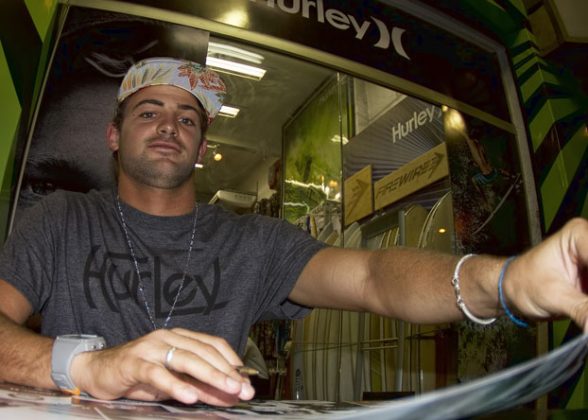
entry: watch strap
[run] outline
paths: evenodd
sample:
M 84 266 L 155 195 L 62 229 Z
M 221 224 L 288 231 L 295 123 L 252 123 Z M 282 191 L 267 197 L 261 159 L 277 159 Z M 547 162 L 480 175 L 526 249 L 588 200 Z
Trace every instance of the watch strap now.
M 53 347 L 52 354 L 52 366 L 51 377 L 55 384 L 64 392 L 75 395 L 79 395 L 80 391 L 75 385 L 70 375 L 70 370 L 73 359 L 79 353 L 103 349 L 106 345 L 104 338 L 94 335 L 62 335 L 56 337 Z

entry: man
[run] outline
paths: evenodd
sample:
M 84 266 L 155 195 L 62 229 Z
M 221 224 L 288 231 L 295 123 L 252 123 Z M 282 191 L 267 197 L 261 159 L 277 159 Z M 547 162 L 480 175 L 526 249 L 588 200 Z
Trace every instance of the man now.
M 85 393 L 104 400 L 122 397 L 146 400 L 173 398 L 185 403 L 202 402 L 224 406 L 252 398 L 255 393 L 248 380 L 236 371 L 252 323 L 267 317 L 296 318 L 307 314 L 310 307 L 327 307 L 379 313 L 386 316 L 423 323 L 456 321 L 465 316 L 482 323 L 505 312 L 515 321 L 523 316 L 539 320 L 566 315 L 586 329 L 588 322 L 588 298 L 581 292 L 588 265 L 588 222 L 579 219 L 569 222 L 558 234 L 514 260 L 488 256 L 460 257 L 403 249 L 373 252 L 325 247 L 286 222 L 252 215 L 236 216 L 213 206 L 197 205 L 191 170 L 205 150 L 204 132 L 219 110 L 225 87 L 216 74 L 194 63 L 162 57 L 139 62 L 128 71 L 119 91 L 117 116 L 107 129 L 107 144 L 118 160 L 118 187 L 114 192 L 54 193 L 30 211 L 6 241 L 0 259 L 0 380 Z M 43 314 L 43 335 L 38 335 L 20 326 L 37 310 Z M 69 334 L 93 334 L 105 337 L 105 343 L 95 337 L 65 337 Z

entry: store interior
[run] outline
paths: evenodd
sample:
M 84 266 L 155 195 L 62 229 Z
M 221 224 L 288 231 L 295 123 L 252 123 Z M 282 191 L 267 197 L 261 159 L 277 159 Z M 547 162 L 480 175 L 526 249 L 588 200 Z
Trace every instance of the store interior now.
M 235 118 L 221 118 L 210 128 L 209 139 L 214 145 L 195 175 L 200 197 L 213 196 L 212 201 L 239 212 L 255 212 L 286 219 L 330 245 L 354 248 L 383 249 L 396 246 L 409 246 L 455 253 L 477 246 L 481 240 L 488 246 L 500 234 L 502 247 L 509 240 L 489 226 L 497 220 L 514 216 L 524 221 L 524 203 L 513 135 L 440 104 L 431 104 L 413 96 L 295 58 L 253 46 L 215 37 L 210 40 L 255 55 L 266 74 L 260 79 L 223 73 L 230 93 L 226 103 L 241 110 Z M 250 335 L 262 353 L 270 379 L 258 389 L 267 398 L 319 399 L 326 400 L 388 399 L 423 393 L 505 367 L 500 344 L 481 356 L 459 359 L 458 347 L 471 354 L 469 344 L 459 343 L 463 333 L 450 325 L 415 325 L 370 314 L 316 309 L 302 322 L 263 322 L 253 327 Z M 386 180 L 428 156 L 433 149 L 445 151 L 446 143 L 454 158 L 451 164 L 444 160 L 445 171 L 391 197 L 377 198 Z M 369 168 L 368 183 L 373 183 L 372 192 L 359 192 L 345 182 Z M 532 336 L 520 352 L 533 353 Z M 460 207 L 454 211 L 452 193 L 459 198 Z M 415 178 L 414 170 L 404 173 L 403 180 Z M 526 235 L 524 231 L 512 245 L 519 246 Z M 220 149 L 224 159 L 215 162 L 214 155 Z M 434 172 L 427 166 L 428 176 Z
M 343 180 L 368 161 L 375 165 L 378 179 L 443 143 L 441 109 L 397 92 L 330 69 L 264 49 L 211 36 L 208 56 L 260 68 L 264 77 L 239 74 L 219 68 L 228 89 L 226 104 L 239 110 L 235 117 L 221 115 L 208 131 L 209 150 L 200 168 L 196 168 L 195 177 L 199 200 L 224 206 L 239 213 L 256 212 L 275 217 L 284 217 L 330 245 L 357 248 L 385 248 L 403 244 L 452 252 L 454 245 L 452 205 L 447 177 L 405 199 L 399 206 L 389 206 L 352 223 L 343 221 Z M 455 382 L 456 362 L 450 360 L 436 361 L 442 366 L 435 368 L 436 355 L 434 347 L 443 345 L 443 352 L 451 353 L 446 346 L 447 326 L 414 326 L 372 315 L 317 309 L 303 322 L 267 321 L 253 327 L 250 335 L 263 356 L 269 378 L 267 384 L 258 384 L 258 394 L 271 398 L 288 398 L 289 393 L 298 399 L 350 400 L 359 393 L 381 398 L 392 394 L 400 396 L 423 392 Z M 406 143 L 395 153 L 383 153 L 378 166 L 373 163 L 374 143 L 381 142 L 385 150 L 390 134 L 382 127 L 375 135 L 368 133 L 376 122 L 404 102 L 433 108 L 435 115 L 429 119 L 436 127 Z M 403 209 L 404 229 L 401 240 L 399 232 L 399 209 Z M 346 155 L 346 148 L 355 139 L 355 151 Z M 362 235 L 362 226 L 376 226 Z M 360 133 L 370 137 L 363 146 Z

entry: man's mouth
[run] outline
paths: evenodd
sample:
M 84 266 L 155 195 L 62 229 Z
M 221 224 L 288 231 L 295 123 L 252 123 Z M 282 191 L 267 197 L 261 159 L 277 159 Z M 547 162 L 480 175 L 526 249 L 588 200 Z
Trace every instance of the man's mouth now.
M 157 139 L 152 141 L 148 144 L 148 148 L 152 149 L 156 149 L 160 151 L 167 152 L 174 152 L 179 153 L 181 152 L 181 148 L 176 142 L 168 140 Z

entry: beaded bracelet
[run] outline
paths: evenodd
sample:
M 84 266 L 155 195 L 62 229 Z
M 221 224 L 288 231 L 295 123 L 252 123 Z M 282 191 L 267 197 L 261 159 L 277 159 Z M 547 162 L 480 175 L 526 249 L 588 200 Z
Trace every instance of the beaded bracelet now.
M 499 299 L 502 307 L 506 314 L 510 319 L 513 323 L 520 327 L 525 328 L 529 327 L 528 323 L 516 317 L 507 306 L 503 291 L 503 283 L 506 271 L 511 262 L 517 257 L 513 256 L 507 259 L 504 263 L 501 270 L 499 277 L 498 286 Z
M 462 257 L 458 262 L 455 269 L 451 283 L 454 289 L 456 297 L 456 302 L 459 309 L 464 313 L 467 318 L 476 323 L 483 325 L 489 325 L 496 321 L 496 318 L 491 318 L 485 319 L 479 318 L 470 312 L 461 296 L 459 281 L 459 274 L 462 264 L 468 259 L 476 255 L 474 254 L 467 254 Z

